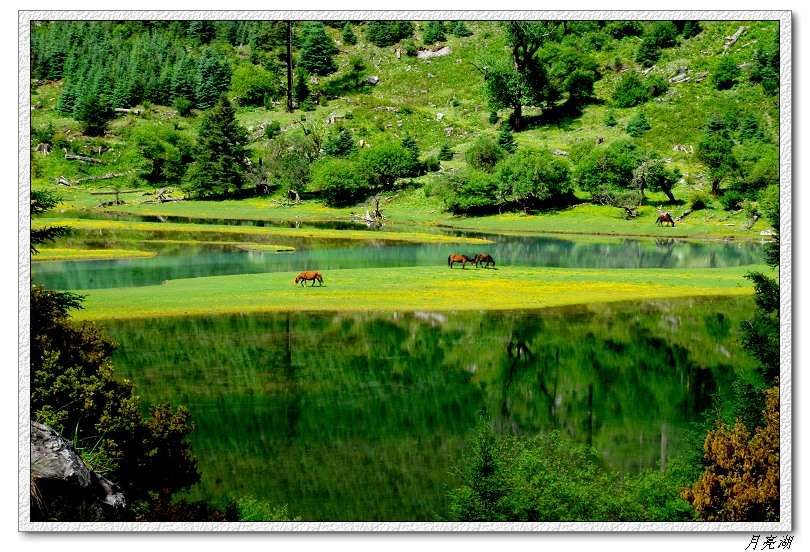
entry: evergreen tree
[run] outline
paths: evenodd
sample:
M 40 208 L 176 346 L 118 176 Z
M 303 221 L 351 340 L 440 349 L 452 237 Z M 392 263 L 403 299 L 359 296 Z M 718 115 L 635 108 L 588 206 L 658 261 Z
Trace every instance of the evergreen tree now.
M 195 160 L 188 172 L 188 188 L 199 196 L 223 196 L 241 188 L 243 181 L 243 169 L 248 139 L 246 130 L 238 124 L 233 107 L 225 97 L 221 95 L 213 109 L 204 114 L 198 128 L 198 137 L 194 155 Z
M 299 66 L 311 74 L 321 76 L 327 76 L 337 71 L 337 65 L 333 57 L 339 52 L 332 39 L 325 34 L 323 23 L 317 21 L 307 23 L 303 30 L 299 62 Z
M 510 126 L 508 122 L 504 122 L 503 124 L 497 140 L 498 145 L 505 151 L 510 154 L 515 152 L 517 148 L 517 144 L 516 142 Z
M 197 79 L 195 89 L 196 104 L 201 109 L 207 109 L 213 106 L 221 95 L 227 91 L 230 85 L 232 71 L 228 62 L 220 53 L 213 48 L 207 48 L 197 63 Z
M 425 26 L 425 30 L 423 34 L 423 42 L 426 44 L 432 44 L 446 40 L 445 30 L 443 24 L 439 21 L 428 21 Z
M 765 134 L 761 127 L 757 118 L 753 113 L 749 112 L 742 121 L 738 136 L 740 143 L 749 140 L 754 140 L 764 142 L 765 140 Z
M 300 108 L 301 107 L 309 102 L 310 90 L 307 83 L 308 76 L 305 70 L 300 67 L 296 69 L 296 76 L 293 91 L 293 98 Z
M 647 129 L 648 131 L 651 127 L 643 111 L 644 110 L 639 110 L 630 120 L 624 130 L 631 136 L 635 138 L 640 138 Z
M 347 21 L 342 29 L 342 33 L 341 37 L 343 42 L 348 45 L 355 45 L 357 42 L 357 38 L 353 30 L 351 22 Z
M 107 93 L 108 83 L 102 67 L 99 70 L 85 80 L 74 105 L 73 117 L 84 124 L 84 133 L 93 136 L 100 135 L 105 132 L 107 123 L 113 118 L 114 114 L 111 95 Z
M 174 65 L 171 77 L 171 89 L 172 99 L 183 98 L 194 103 L 195 97 L 196 63 L 190 56 L 182 55 L 177 60 Z
M 324 154 L 334 157 L 345 157 L 357 151 L 357 147 L 351 132 L 346 129 L 340 129 L 339 133 L 328 136 L 324 141 L 322 147 Z
M 465 37 L 470 36 L 474 33 L 469 28 L 464 21 L 459 20 L 453 25 L 452 30 L 452 34 L 457 37 Z

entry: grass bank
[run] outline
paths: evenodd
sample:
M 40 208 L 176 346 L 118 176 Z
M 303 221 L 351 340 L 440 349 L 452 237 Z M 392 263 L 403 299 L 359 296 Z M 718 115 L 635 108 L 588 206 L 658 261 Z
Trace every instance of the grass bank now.
M 292 283 L 296 273 L 290 272 L 211 277 L 177 280 L 154 286 L 90 290 L 85 292 L 84 308 L 73 315 L 78 320 L 96 320 L 226 313 L 305 311 L 433 310 L 437 311 L 532 309 L 576 304 L 698 296 L 749 295 L 754 289 L 744 277 L 745 272 L 766 269 L 759 265 L 718 269 L 609 269 L 565 269 L 541 267 L 500 267 L 496 269 L 450 269 L 445 266 L 374 269 L 333 270 L 324 273 L 324 286 L 303 288 Z

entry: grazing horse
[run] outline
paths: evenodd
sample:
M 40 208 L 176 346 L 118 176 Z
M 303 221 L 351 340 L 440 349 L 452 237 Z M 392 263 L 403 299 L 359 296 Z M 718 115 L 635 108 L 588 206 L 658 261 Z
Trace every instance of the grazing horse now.
M 476 267 L 482 264 L 485 264 L 487 268 L 491 264 L 494 268 L 495 264 L 495 260 L 488 254 L 480 253 L 475 255 L 474 262 Z
M 675 222 L 669 213 L 662 213 L 657 219 L 656 224 L 660 225 L 664 225 L 668 223 L 672 225 L 673 227 L 675 226 Z
M 294 281 L 296 285 L 301 282 L 302 286 L 307 288 L 306 281 L 309 280 L 313 281 L 312 287 L 317 280 L 322 287 L 323 283 L 323 278 L 320 272 L 314 271 L 304 271 L 295 277 Z
M 461 254 L 451 254 L 448 258 L 448 266 L 452 269 L 454 263 L 461 263 L 464 270 L 467 261 L 474 264 L 475 261 L 474 258 Z

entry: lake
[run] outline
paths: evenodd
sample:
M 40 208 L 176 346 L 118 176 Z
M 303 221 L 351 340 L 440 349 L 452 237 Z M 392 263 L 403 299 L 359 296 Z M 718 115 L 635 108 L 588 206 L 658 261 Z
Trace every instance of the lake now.
M 626 472 L 658 467 L 687 447 L 683 434 L 710 404 L 714 394 L 727 395 L 736 376 L 756 365 L 739 346 L 738 325 L 753 310 L 752 298 L 689 298 L 683 299 L 503 312 L 411 312 L 247 314 L 104 322 L 104 326 L 119 346 L 112 359 L 119 377 L 134 380 L 146 411 L 150 402 L 188 405 L 197 428 L 190 436 L 203 478 L 188 497 L 219 502 L 248 495 L 289 508 L 289 513 L 306 521 L 438 521 L 447 515 L 447 489 L 459 484 L 453 473 L 481 415 L 500 432 L 521 435 L 558 430 L 595 447 L 608 468 Z M 446 265 L 447 253 L 472 248 L 454 245 L 390 245 L 384 241 L 311 243 L 290 238 L 273 242 L 296 247 L 296 252 L 272 254 L 244 251 L 229 245 L 197 245 L 190 249 L 145 242 L 138 247 L 155 249 L 159 255 L 146 259 L 33 263 L 34 280 L 50 288 L 89 292 L 97 288 L 156 284 L 163 280 L 259 272 L 368 267 Z M 532 236 L 485 236 L 496 242 L 486 248 L 501 266 L 539 266 L 600 268 L 668 268 L 738 266 L 762 262 L 758 244 L 640 239 L 581 239 Z

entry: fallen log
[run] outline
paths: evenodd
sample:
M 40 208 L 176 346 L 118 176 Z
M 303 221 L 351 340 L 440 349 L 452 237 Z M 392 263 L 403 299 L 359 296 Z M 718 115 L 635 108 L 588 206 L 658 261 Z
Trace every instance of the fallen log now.
M 741 26 L 735 33 L 727 38 L 725 44 L 723 48 L 723 56 L 727 53 L 729 49 L 738 39 L 744 32 L 746 28 L 745 26 Z
M 677 217 L 675 219 L 676 222 L 680 222 L 681 220 L 692 212 L 693 212 L 693 209 L 687 209 L 687 210 Z
M 122 177 L 127 175 L 127 173 L 108 173 L 102 176 L 93 176 L 81 178 L 76 180 L 75 183 L 79 183 L 81 182 L 93 180 L 101 180 L 110 179 L 118 177 Z
M 142 191 L 137 189 L 132 189 L 130 190 L 107 191 L 90 191 L 91 195 L 115 195 L 125 193 L 136 193 Z
M 103 163 L 100 159 L 83 156 L 78 155 L 68 154 L 66 149 L 63 149 L 65 157 L 65 159 L 70 160 L 77 160 L 85 162 L 90 162 L 102 164 Z

